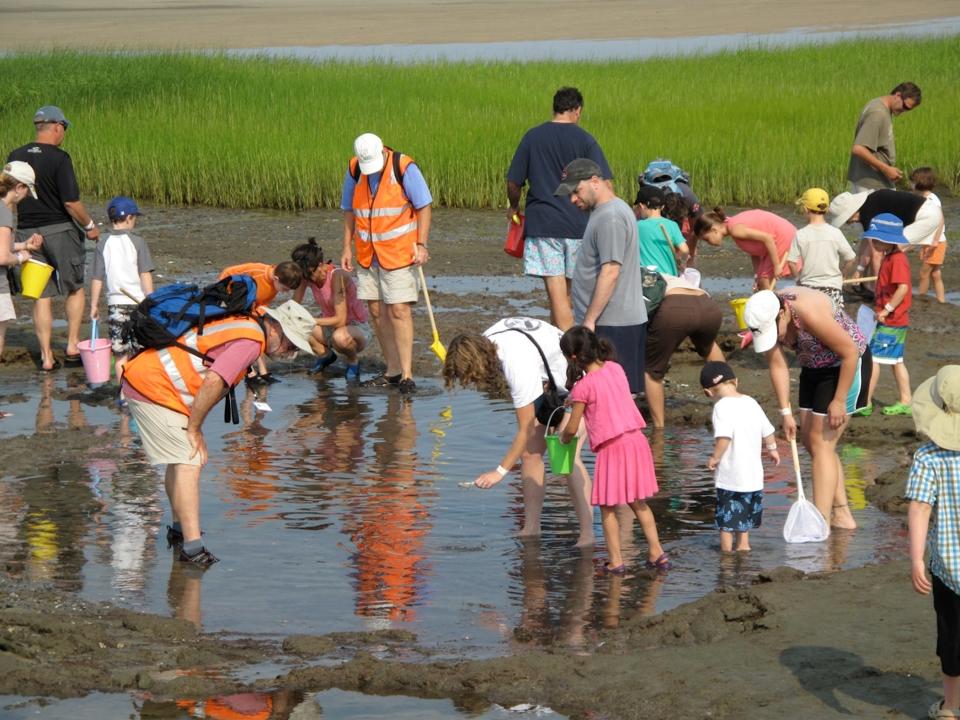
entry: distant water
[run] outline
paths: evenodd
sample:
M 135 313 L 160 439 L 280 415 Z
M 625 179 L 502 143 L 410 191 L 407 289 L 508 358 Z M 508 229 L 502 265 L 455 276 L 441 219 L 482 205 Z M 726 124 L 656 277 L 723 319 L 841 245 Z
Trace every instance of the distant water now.
M 783 32 L 764 34 L 742 33 L 706 36 L 662 38 L 648 37 L 605 40 L 565 40 L 465 43 L 354 45 L 272 47 L 227 50 L 227 54 L 241 57 L 260 56 L 313 60 L 374 61 L 401 63 L 414 63 L 434 61 L 500 61 L 591 60 L 595 61 L 641 59 L 660 56 L 678 56 L 715 53 L 734 50 L 761 48 L 786 48 L 817 43 L 832 43 L 845 40 L 886 37 L 891 38 L 930 36 L 947 36 L 960 33 L 960 16 L 893 25 L 867 25 L 854 29 L 826 31 L 815 27 L 794 28 Z

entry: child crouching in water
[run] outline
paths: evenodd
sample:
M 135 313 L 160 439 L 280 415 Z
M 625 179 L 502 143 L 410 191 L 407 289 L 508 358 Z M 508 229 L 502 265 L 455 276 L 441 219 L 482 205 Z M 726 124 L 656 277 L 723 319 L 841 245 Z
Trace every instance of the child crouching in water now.
M 573 410 L 561 436 L 561 442 L 571 442 L 581 419 L 585 417 L 591 447 L 596 456 L 591 504 L 600 506 L 603 530 L 609 553 L 609 562 L 604 566 L 608 572 L 618 575 L 627 573 L 620 547 L 620 526 L 616 513 L 617 505 L 629 505 L 640 524 L 648 545 L 647 569 L 668 570 L 671 564 L 660 543 L 654 516 L 645 500 L 658 492 L 653 460 L 647 439 L 642 432 L 645 423 L 631 396 L 628 382 L 622 367 L 612 360 L 613 348 L 607 341 L 599 339 L 590 329 L 579 326 L 570 329 L 560 338 L 560 348 L 568 363 L 567 387 L 571 390 L 569 397 Z
M 780 461 L 774 434 L 775 430 L 758 403 L 752 398 L 738 392 L 738 381 L 731 367 L 725 362 L 712 361 L 705 364 L 701 372 L 700 383 L 706 395 L 716 400 L 712 415 L 715 443 L 713 452 L 706 465 L 715 473 L 716 499 L 716 526 L 720 533 L 720 543 L 722 552 L 750 552 L 748 531 L 761 526 L 764 477 L 761 455 L 761 442 L 776 465 Z

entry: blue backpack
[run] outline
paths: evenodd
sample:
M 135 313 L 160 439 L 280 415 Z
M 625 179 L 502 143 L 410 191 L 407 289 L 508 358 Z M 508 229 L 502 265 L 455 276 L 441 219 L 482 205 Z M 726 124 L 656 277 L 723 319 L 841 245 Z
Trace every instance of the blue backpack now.
M 179 338 L 193 328 L 202 336 L 205 323 L 229 316 L 244 315 L 253 317 L 252 311 L 256 298 L 256 283 L 251 277 L 244 275 L 233 275 L 201 288 L 195 284 L 177 283 L 164 286 L 145 297 L 132 311 L 121 331 L 123 341 L 138 348 L 138 352 L 148 349 L 159 349 L 175 346 L 212 364 L 213 360 L 205 354 L 180 342 Z M 231 386 L 225 409 L 225 420 L 239 423 L 234 392 Z
M 668 159 L 657 159 L 650 162 L 637 180 L 640 185 L 654 186 L 678 194 L 683 194 L 677 186 L 678 182 L 690 186 L 690 178 L 688 173 Z

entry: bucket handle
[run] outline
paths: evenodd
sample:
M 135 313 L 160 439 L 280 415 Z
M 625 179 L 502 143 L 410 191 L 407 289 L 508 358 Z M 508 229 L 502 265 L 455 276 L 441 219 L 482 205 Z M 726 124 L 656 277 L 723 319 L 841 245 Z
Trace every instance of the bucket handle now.
M 565 411 L 565 405 L 560 405 L 552 411 L 548 418 L 548 421 L 546 429 L 546 435 L 550 435 L 550 430 L 553 417 L 558 411 Z M 558 436 L 559 432 L 555 432 L 553 436 Z
M 91 348 L 95 347 L 98 336 L 98 319 L 94 318 L 91 321 Z

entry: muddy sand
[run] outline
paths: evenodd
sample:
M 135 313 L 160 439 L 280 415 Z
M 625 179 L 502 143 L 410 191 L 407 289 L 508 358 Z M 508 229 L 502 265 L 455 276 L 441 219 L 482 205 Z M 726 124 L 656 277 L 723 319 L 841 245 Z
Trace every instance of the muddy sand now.
M 53 589 L 0 580 L 0 694 L 74 696 L 93 691 L 147 693 L 152 697 L 190 697 L 275 688 L 312 692 L 334 687 L 368 693 L 452 698 L 463 709 L 481 709 L 488 704 L 543 703 L 568 716 L 585 718 L 680 717 L 743 718 L 920 717 L 939 692 L 939 667 L 933 652 L 934 618 L 930 600 L 913 594 L 906 563 L 896 563 L 810 577 L 788 568 L 769 572 L 753 587 L 717 591 L 697 601 L 655 617 L 608 618 L 597 651 L 585 657 L 556 646 L 492 660 L 431 662 L 427 650 L 417 663 L 416 639 L 403 632 L 298 636 L 275 642 L 200 633 L 187 622 L 82 601 Z M 207 278 L 225 264 L 250 260 L 279 261 L 293 245 L 314 234 L 329 252 L 339 247 L 340 213 L 317 211 L 296 214 L 148 207 L 141 230 L 151 245 L 160 276 Z M 499 213 L 437 210 L 428 276 L 510 276 L 519 273 L 520 263 L 501 252 L 502 217 Z M 898 457 L 896 467 L 867 486 L 868 497 L 889 512 L 903 512 L 902 492 L 909 458 L 918 442 L 910 419 L 878 416 L 855 420 L 846 437 L 861 446 L 886 449 Z M 490 293 L 481 283 L 471 293 L 432 293 L 442 339 L 464 330 L 480 330 L 519 308 L 543 305 L 540 291 Z M 918 299 L 906 355 L 914 386 L 960 354 L 954 334 L 960 307 Z M 711 407 L 696 389 L 700 364 L 691 350 L 678 352 L 668 378 L 668 423 L 705 425 Z M 86 429 L 64 429 L 53 446 L 43 435 L 5 440 L 5 471 L 15 474 L 42 462 L 57 463 L 95 440 Z M 769 408 L 772 397 L 763 364 L 753 352 L 739 352 L 732 314 L 727 310 L 722 341 L 747 390 Z M 34 383 L 35 342 L 28 322 L 11 327 L 0 373 Z M 706 277 L 744 280 L 742 295 L 749 289 L 747 257 L 732 247 L 705 250 L 700 264 Z M 417 375 L 437 374 L 426 313 L 417 311 Z M 276 679 L 240 682 L 228 670 L 279 659 L 287 671 Z M 374 658 L 374 648 L 401 648 L 404 661 Z M 876 393 L 881 403 L 895 399 L 889 373 Z M 960 274 L 949 262 L 945 272 L 948 289 L 957 287 Z M 217 673 L 177 673 L 176 668 L 217 667 Z M 376 356 L 368 351 L 362 361 L 368 372 L 378 368 Z M 948 216 L 956 225 L 960 203 L 949 201 Z M 318 657 L 338 657 L 344 664 L 317 663 Z M 830 543 L 842 545 L 846 535 L 837 532 Z M 25 317 L 30 307 L 19 299 L 18 310 Z
M 47 0 L 8 0 L 0 10 L 4 27 L 14 29 L 0 37 L 0 48 L 7 50 L 33 50 L 55 48 L 181 49 L 492 42 L 640 37 L 671 38 L 743 33 L 764 34 L 798 29 L 841 30 L 908 24 L 957 15 L 955 0 L 927 0 L 919 5 L 888 0 L 852 0 L 842 3 L 819 0 L 797 3 L 787 0 L 676 0 L 668 4 L 643 0 L 606 0 L 588 5 L 574 0 L 497 0 L 476 3 L 447 0 L 407 0 L 402 3 L 380 0 L 364 3 L 360 14 L 355 5 L 331 0 L 234 0 L 212 3 L 151 0 L 133 3 L 116 0 Z

